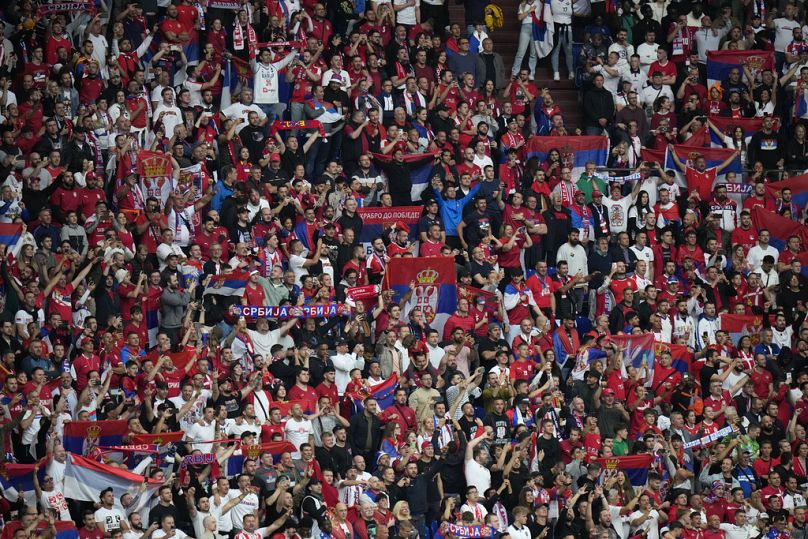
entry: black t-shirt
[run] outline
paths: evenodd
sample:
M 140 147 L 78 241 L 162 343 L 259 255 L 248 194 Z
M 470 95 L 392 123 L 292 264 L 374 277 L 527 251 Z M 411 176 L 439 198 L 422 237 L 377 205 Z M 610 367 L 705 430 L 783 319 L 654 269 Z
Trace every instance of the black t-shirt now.
M 502 348 L 510 349 L 506 340 L 504 339 L 494 340 L 486 336 L 479 341 L 478 352 L 480 354 L 481 362 L 480 364 L 485 368 L 487 372 L 497 364 L 495 358 L 488 360 L 481 359 L 483 352 L 491 351 L 495 352 Z
M 225 406 L 227 413 L 227 418 L 232 419 L 242 415 L 242 405 L 239 393 L 235 393 L 228 396 L 221 393 L 215 403 L 218 410 L 218 406 Z
M 509 443 L 511 436 L 510 422 L 508 416 L 504 414 L 499 415 L 493 412 L 484 418 L 484 424 L 487 426 L 491 426 L 494 430 L 494 445 L 503 445 Z
M 479 428 L 476 422 L 476 418 L 472 417 L 471 420 L 464 415 L 457 421 L 460 425 L 461 429 L 465 434 L 468 440 L 472 440 L 476 438 L 476 434 Z

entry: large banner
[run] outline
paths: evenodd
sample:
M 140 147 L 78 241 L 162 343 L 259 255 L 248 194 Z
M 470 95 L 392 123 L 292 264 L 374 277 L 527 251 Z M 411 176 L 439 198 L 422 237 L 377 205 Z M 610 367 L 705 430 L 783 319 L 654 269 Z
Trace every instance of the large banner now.
M 372 241 L 376 238 L 382 237 L 384 231 L 394 225 L 406 225 L 409 230 L 408 235 L 410 242 L 418 242 L 419 234 L 418 223 L 423 212 L 423 206 L 403 206 L 399 207 L 379 207 L 357 208 L 357 213 L 361 218 L 363 222 L 359 240 L 366 248 L 368 255 L 372 252 Z
M 147 197 L 153 197 L 159 200 L 163 206 L 168 198 L 169 194 L 173 189 L 173 169 L 170 156 L 164 153 L 144 150 L 138 152 L 138 160 L 137 167 L 143 193 Z
M 395 290 L 400 297 L 410 289 L 410 282 L 415 282 L 412 296 L 402 314 L 405 318 L 410 310 L 415 307 L 420 308 L 427 323 L 442 334 L 444 325 L 448 317 L 456 310 L 457 295 L 456 278 L 454 258 L 450 257 L 403 257 L 392 259 L 387 266 L 386 287 Z
M 592 161 L 598 166 L 606 166 L 609 152 L 609 137 L 605 136 L 533 136 L 527 141 L 526 148 L 528 158 L 537 157 L 540 161 L 544 161 L 551 150 L 558 150 L 560 154 L 563 165 L 570 168 L 574 178 L 584 170 L 586 163 Z
M 775 70 L 774 51 L 748 50 L 720 50 L 720 51 L 707 51 L 707 68 L 708 88 L 716 83 L 720 83 L 728 78 L 730 71 L 734 68 L 740 69 L 740 78 L 744 79 L 743 67 L 746 66 L 756 78 L 763 70 Z

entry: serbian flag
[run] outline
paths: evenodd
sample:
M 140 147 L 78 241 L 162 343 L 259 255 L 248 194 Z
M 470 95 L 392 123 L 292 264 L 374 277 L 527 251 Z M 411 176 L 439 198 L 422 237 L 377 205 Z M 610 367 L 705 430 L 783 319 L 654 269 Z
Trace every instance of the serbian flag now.
M 271 402 L 271 408 L 278 408 L 282 417 L 290 416 L 290 409 L 295 404 L 300 404 L 305 415 L 311 414 L 316 412 L 316 402 L 306 399 L 300 399 L 283 402 Z
M 657 358 L 661 353 L 666 352 L 670 353 L 672 357 L 672 366 L 681 373 L 685 373 L 690 371 L 690 367 L 693 357 L 693 353 L 688 349 L 686 345 L 670 344 L 657 341 L 654 344 L 654 351 Z
M 172 362 L 176 369 L 185 370 L 186 366 L 194 358 L 194 351 L 188 350 L 177 352 L 173 352 L 165 354 L 162 354 L 156 349 L 150 352 L 146 357 L 150 360 L 156 363 L 161 355 L 166 355 Z
M 429 182 L 434 160 L 437 152 L 432 153 L 416 154 L 408 154 L 403 156 L 404 162 L 410 166 L 410 179 L 412 184 L 411 191 L 411 197 L 413 201 L 419 201 L 421 198 L 421 194 L 426 188 Z M 373 158 L 377 163 L 382 165 L 391 163 L 393 158 L 392 155 L 373 153 Z
M 804 211 L 808 205 L 808 173 L 792 177 L 788 179 L 772 183 L 766 184 L 766 193 L 776 201 L 779 199 L 782 189 L 786 188 L 790 188 L 792 193 L 792 201 L 800 207 Z
M 228 459 L 226 466 L 226 472 L 228 476 L 236 476 L 243 472 L 244 460 L 248 458 L 258 459 L 263 452 L 270 452 L 273 456 L 273 460 L 278 461 L 283 453 L 288 452 L 293 453 L 298 450 L 290 441 L 281 441 L 279 442 L 272 442 L 247 446 L 242 446 L 233 453 Z
M 6 253 L 9 255 L 20 239 L 22 234 L 22 224 L 0 224 L 0 243 L 6 245 Z
M 55 539 L 79 539 L 79 534 L 74 522 L 70 521 L 55 521 L 54 524 L 56 531 Z M 20 520 L 9 520 L 3 529 L 2 534 L 0 538 L 5 539 L 10 539 L 14 536 L 15 532 L 21 528 L 22 524 Z M 39 520 L 31 536 L 40 537 L 47 530 L 48 526 L 47 521 Z
M 115 500 L 118 501 L 122 495 L 128 493 L 135 497 L 135 510 L 139 510 L 146 505 L 151 497 L 163 483 L 155 480 L 148 480 L 143 476 L 112 466 L 107 465 L 69 452 L 64 473 L 64 496 L 79 501 L 94 502 L 98 501 L 100 492 L 108 487 L 113 489 Z M 141 485 L 147 481 L 146 491 L 139 495 Z
M 12 502 L 17 502 L 19 492 L 24 492 L 26 504 L 33 505 L 37 505 L 33 479 L 35 464 L 0 463 L 0 484 L 3 488 L 3 496 L 8 500 Z M 40 469 L 38 475 L 40 485 L 44 478 L 47 459 L 40 460 Z
M 213 294 L 227 296 L 243 296 L 249 277 L 249 272 L 241 272 L 223 273 L 223 274 L 212 276 L 203 294 L 204 295 Z
M 673 150 L 676 154 L 681 162 L 691 166 L 697 155 L 704 157 L 707 169 L 719 166 L 733 154 L 735 150 L 722 148 L 696 147 L 684 145 L 674 145 Z M 741 175 L 743 169 L 740 156 L 739 154 L 731 164 L 721 171 L 721 176 L 731 171 Z M 665 153 L 664 167 L 667 169 L 679 170 L 674 161 L 669 148 Z
M 408 257 L 406 258 L 393 258 L 388 265 L 386 275 L 386 288 L 393 289 L 400 297 L 409 290 L 411 281 L 415 281 L 415 288 L 403 313 L 409 313 L 412 308 L 419 307 L 424 315 L 426 322 L 441 334 L 446 321 L 456 308 L 457 298 L 456 275 L 454 257 Z
M 472 306 L 473 306 L 475 297 L 484 299 L 484 309 L 489 314 L 494 314 L 497 312 L 499 304 L 499 296 L 494 292 L 490 292 L 479 288 L 468 286 L 458 286 L 458 297 L 467 299 Z
M 395 392 L 398 387 L 398 377 L 397 373 L 393 373 L 390 377 L 382 383 L 369 388 L 364 388 L 358 392 L 348 395 L 353 403 L 355 414 L 361 413 L 364 409 L 364 400 L 369 397 L 375 398 L 378 402 L 378 406 L 381 411 L 393 405 Z
M 417 226 L 424 209 L 420 206 L 402 206 L 389 208 L 379 207 L 357 208 L 357 213 L 362 219 L 363 224 L 359 239 L 360 242 L 369 246 L 375 238 L 382 237 L 385 230 L 395 225 L 406 225 L 408 229 L 408 235 L 411 242 L 418 240 L 419 231 Z
M 310 253 L 316 245 L 315 239 L 315 235 L 319 229 L 317 225 L 310 223 L 305 220 L 301 220 L 294 228 L 294 235 L 302 244 L 306 251 Z
M 760 333 L 763 328 L 763 319 L 761 316 L 749 315 L 741 315 L 722 313 L 719 317 L 719 328 L 729 333 L 732 342 L 737 344 L 740 338 L 747 335 L 751 337 L 753 345 L 759 344 L 759 337 Z
M 623 362 L 625 367 L 633 366 L 635 368 L 640 368 L 644 362 L 651 373 L 653 371 L 654 361 L 655 344 L 654 337 L 652 333 L 637 335 L 622 335 L 610 336 L 609 340 L 617 344 L 623 350 Z M 653 378 L 649 373 L 649 380 Z
M 754 76 L 758 75 L 764 70 L 775 70 L 774 51 L 746 50 L 720 50 L 707 52 L 707 70 L 708 88 L 716 83 L 720 83 L 728 78 L 731 69 L 739 68 L 741 79 L 744 79 L 743 66 L 747 66 Z
M 132 444 L 163 445 L 182 441 L 185 434 L 184 432 L 166 432 L 162 433 L 154 434 L 149 433 L 145 434 L 137 434 L 133 436 L 130 441 Z
M 526 143 L 528 158 L 535 157 L 541 162 L 545 160 L 549 152 L 554 148 L 559 151 L 563 165 L 572 169 L 572 177 L 577 177 L 584 169 L 587 162 L 592 161 L 598 166 L 606 166 L 609 152 L 609 137 L 605 136 L 531 136 Z
M 761 129 L 763 121 L 763 117 L 755 118 L 743 118 L 735 119 L 716 115 L 712 115 L 708 118 L 719 130 L 727 136 L 731 137 L 736 127 L 740 127 L 743 129 L 745 140 L 747 144 L 751 141 L 752 136 Z M 722 148 L 724 141 L 720 139 L 713 130 L 710 130 L 710 140 L 713 147 Z
M 648 453 L 643 455 L 599 458 L 594 461 L 601 465 L 608 475 L 613 475 L 618 470 L 622 470 L 626 475 L 633 486 L 638 487 L 642 487 L 646 486 L 649 469 L 653 461 L 653 456 Z
M 128 432 L 128 422 L 124 420 L 109 420 L 105 421 L 73 421 L 65 423 L 63 445 L 66 450 L 77 455 L 87 455 L 97 446 L 118 446 L 123 445 L 123 438 Z
M 549 0 L 547 1 L 542 1 L 540 7 L 532 13 L 532 37 L 537 54 L 539 58 L 544 58 L 551 52 L 554 46 L 554 26 L 551 8 Z
M 788 238 L 792 236 L 797 236 L 801 239 L 803 247 L 808 246 L 808 227 L 798 222 L 779 215 L 772 211 L 757 206 L 751 209 L 751 215 L 754 227 L 758 229 L 767 229 L 770 233 L 770 244 L 781 252 L 785 249 Z
M 658 162 L 664 165 L 666 158 L 666 149 L 651 149 L 641 148 L 641 158 L 643 161 L 652 162 L 650 163 Z
M 144 319 L 148 333 L 149 342 L 147 343 L 150 348 L 157 345 L 157 335 L 159 331 L 159 302 L 148 298 L 140 305 L 143 307 Z

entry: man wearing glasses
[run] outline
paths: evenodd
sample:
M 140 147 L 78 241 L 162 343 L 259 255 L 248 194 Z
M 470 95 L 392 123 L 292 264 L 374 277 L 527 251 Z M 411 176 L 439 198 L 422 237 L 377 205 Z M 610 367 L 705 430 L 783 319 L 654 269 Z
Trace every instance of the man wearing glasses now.
M 59 518 L 57 519 L 63 521 L 71 519 L 67 503 L 63 491 L 56 485 L 52 475 L 46 473 L 41 484 L 40 483 L 38 477 L 40 467 L 38 463 L 34 466 L 33 482 L 37 501 L 44 510 L 51 509 L 55 510 Z

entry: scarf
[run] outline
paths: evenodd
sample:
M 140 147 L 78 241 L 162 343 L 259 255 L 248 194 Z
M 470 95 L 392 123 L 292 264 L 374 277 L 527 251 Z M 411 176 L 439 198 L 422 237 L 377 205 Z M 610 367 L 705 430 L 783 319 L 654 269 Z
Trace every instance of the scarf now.
M 211 453 L 204 453 L 202 454 L 194 454 L 186 455 L 181 462 L 180 473 L 180 482 L 183 483 L 186 475 L 188 466 L 193 465 L 211 465 L 211 478 L 218 478 L 219 474 L 219 465 L 215 454 Z
M 321 137 L 325 138 L 326 134 L 322 122 L 315 120 L 301 120 L 299 121 L 274 121 L 271 127 L 271 133 L 273 136 L 279 132 L 277 131 L 284 131 L 300 129 L 317 129 L 319 132 Z
M 236 21 L 233 34 L 233 41 L 234 49 L 239 51 L 245 49 L 245 41 L 244 30 L 240 24 Z M 247 39 L 248 41 L 246 45 L 248 47 L 250 58 L 254 59 L 256 55 L 255 53 L 256 35 L 252 26 L 248 22 L 247 27 Z
M 558 328 L 557 332 L 559 336 L 559 340 L 564 350 L 568 356 L 575 356 L 580 347 L 579 337 L 576 330 L 572 334 L 568 333 L 565 327 L 563 326 Z

